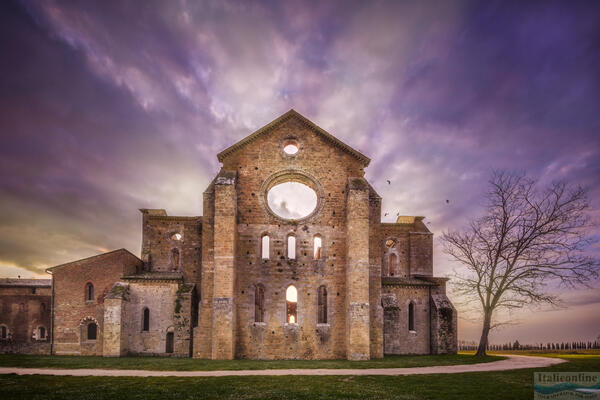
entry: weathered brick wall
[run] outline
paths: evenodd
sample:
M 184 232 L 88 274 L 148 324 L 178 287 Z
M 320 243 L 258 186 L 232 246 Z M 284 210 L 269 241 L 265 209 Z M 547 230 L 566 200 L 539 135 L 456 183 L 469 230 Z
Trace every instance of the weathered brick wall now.
M 0 353 L 45 354 L 49 352 L 49 343 L 51 324 L 51 287 L 23 286 L 4 286 L 0 279 L 0 326 L 6 326 L 8 334 L 6 339 L 0 338 Z M 40 337 L 39 327 L 43 327 L 46 333 L 45 337 Z
M 179 271 L 183 273 L 186 282 L 200 282 L 202 253 L 202 217 L 194 217 L 168 216 L 165 210 L 154 210 L 142 209 L 142 258 L 145 262 L 146 269 L 159 272 Z M 178 257 L 173 256 L 173 249 L 178 249 Z M 175 233 L 181 235 L 179 241 L 174 237 Z
M 446 283 L 447 279 L 443 278 L 433 278 L 432 280 L 437 282 L 440 286 L 432 287 L 432 293 L 430 301 L 431 307 L 431 354 L 456 354 L 458 349 L 457 342 L 457 312 L 456 310 L 446 295 Z
M 237 244 L 237 232 L 236 219 L 237 213 L 236 182 L 236 175 L 235 171 L 221 171 L 215 182 L 214 244 L 214 272 L 212 334 L 212 359 L 233 359 L 235 355 L 236 329 L 235 300 L 235 255 Z
M 381 198 L 371 187 L 369 201 L 369 261 L 370 265 L 369 280 L 369 291 L 370 313 L 371 324 L 370 325 L 370 346 L 371 358 L 383 358 L 383 309 L 381 305 L 381 280 L 382 272 L 381 233 Z
M 134 355 L 166 355 L 166 340 L 168 332 L 174 332 L 174 356 L 189 356 L 190 325 L 189 300 L 188 296 L 181 296 L 181 281 L 175 280 L 145 279 L 132 279 L 126 281 L 129 288 L 128 302 L 125 307 L 129 325 L 127 333 L 128 339 L 128 353 Z M 143 312 L 145 308 L 149 308 L 149 331 L 143 331 Z M 188 330 L 180 329 L 182 324 Z M 184 307 L 188 314 L 183 311 Z
M 411 232 L 409 241 L 410 243 L 410 275 L 433 276 L 433 234 L 424 232 Z
M 199 299 L 198 322 L 198 326 L 194 328 L 193 333 L 194 337 L 193 342 L 193 353 L 194 357 L 208 359 L 212 357 L 212 323 L 214 276 L 214 185 L 212 182 L 203 194 L 203 209 L 202 244 L 202 267 L 200 287 L 198 295 Z
M 347 244 L 347 258 L 346 277 L 347 329 L 346 333 L 347 353 L 347 358 L 352 360 L 370 359 L 370 326 L 369 281 L 370 276 L 369 249 L 369 188 L 365 180 L 361 178 L 354 177 L 348 179 L 346 216 Z
M 127 312 L 127 304 L 129 300 L 129 285 L 118 281 L 111 289 L 105 298 L 104 302 L 103 341 L 103 356 L 108 357 L 117 357 L 127 355 L 129 350 L 129 329 L 132 322 Z
M 384 354 L 430 354 L 430 319 L 429 286 L 383 285 L 382 290 L 382 298 L 384 305 Z M 409 331 L 408 319 L 408 309 L 410 301 L 414 302 L 414 331 Z
M 413 224 L 406 224 L 384 223 L 381 226 L 381 234 L 377 249 L 382 257 L 382 272 L 381 276 L 390 276 L 390 269 L 389 265 L 390 257 L 392 253 L 396 255 L 396 270 L 394 276 L 405 277 L 409 276 L 410 272 L 409 260 L 410 250 L 410 238 L 409 233 L 413 228 Z M 390 239 L 396 241 L 394 248 L 388 248 L 384 243 Z
M 55 319 L 54 350 L 55 354 L 102 355 L 104 310 L 104 298 L 115 283 L 124 275 L 130 275 L 141 269 L 142 261 L 127 251 L 122 249 L 56 267 L 51 270 L 54 277 L 55 307 L 54 315 Z M 84 330 L 87 321 L 96 321 L 98 325 L 97 340 L 87 342 Z M 85 301 L 85 288 L 88 281 L 94 285 L 94 301 Z
M 340 279 L 345 270 L 336 266 L 346 256 L 334 252 L 338 243 L 344 240 L 345 236 L 340 230 L 326 227 L 318 231 L 308 225 L 289 223 L 282 223 L 279 227 L 270 225 L 248 226 L 238 225 L 239 243 L 237 276 L 239 284 L 237 288 L 236 303 L 238 320 L 237 357 L 269 359 L 280 358 L 301 358 L 316 359 L 345 357 L 345 286 Z M 287 287 L 293 284 L 298 290 L 297 314 L 298 325 L 286 324 L 286 306 L 285 295 Z M 261 283 L 265 289 L 265 323 L 254 323 L 255 287 Z M 317 324 L 317 289 L 322 285 L 327 288 L 327 324 Z M 270 260 L 262 260 L 260 237 L 255 234 L 257 229 L 270 232 Z M 286 238 L 290 232 L 296 235 L 296 260 L 288 260 Z M 313 236 L 317 233 L 323 237 L 322 259 L 313 260 Z
M 363 177 L 363 163 L 317 134 L 301 121 L 292 118 L 277 126 L 271 131 L 223 159 L 223 170 L 236 171 L 237 225 L 238 240 L 235 255 L 235 296 L 236 324 L 235 357 L 270 358 L 338 358 L 346 356 L 346 218 L 346 184 L 348 176 Z M 266 207 L 266 194 L 269 188 L 287 179 L 299 181 L 313 188 L 319 196 L 318 211 L 307 219 L 298 222 L 284 220 L 272 214 Z M 205 280 L 211 278 L 211 263 L 216 261 L 205 254 L 203 265 L 202 299 L 199 326 L 196 330 L 195 356 L 207 357 L 207 343 L 216 337 L 206 338 L 205 328 L 210 317 L 211 287 Z M 285 324 L 285 290 L 292 283 L 298 288 L 298 324 Z M 254 324 L 254 286 L 261 282 L 265 288 L 265 324 Z M 328 294 L 328 323 L 317 327 L 317 288 L 325 284 Z M 212 189 L 208 188 L 205 194 L 203 229 L 205 243 L 209 244 L 210 217 Z M 265 262 L 261 260 L 260 239 L 263 233 L 268 233 L 271 239 L 271 258 Z M 287 235 L 292 232 L 296 234 L 297 251 L 295 260 L 288 260 L 285 247 Z M 323 240 L 322 260 L 313 260 L 313 236 L 318 233 Z M 295 139 L 299 146 L 299 152 L 292 157 L 283 153 L 283 143 L 290 138 Z M 215 250 L 219 235 L 215 227 Z M 367 294 L 365 305 L 369 303 Z

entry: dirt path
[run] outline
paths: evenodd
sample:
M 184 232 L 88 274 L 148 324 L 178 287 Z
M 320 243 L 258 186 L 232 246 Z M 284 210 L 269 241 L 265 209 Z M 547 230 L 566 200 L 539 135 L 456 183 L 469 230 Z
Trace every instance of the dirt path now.
M 280 369 L 258 370 L 231 370 L 209 371 L 163 371 L 108 369 L 54 369 L 34 368 L 0 367 L 0 374 L 73 376 L 112 376 L 135 377 L 210 377 L 233 376 L 271 376 L 294 375 L 389 375 L 440 374 L 492 371 L 498 371 L 529 368 L 536 368 L 545 367 L 565 362 L 565 360 L 557 358 L 507 355 L 508 359 L 493 362 L 465 365 L 437 366 L 425 367 L 401 368 L 361 369 Z

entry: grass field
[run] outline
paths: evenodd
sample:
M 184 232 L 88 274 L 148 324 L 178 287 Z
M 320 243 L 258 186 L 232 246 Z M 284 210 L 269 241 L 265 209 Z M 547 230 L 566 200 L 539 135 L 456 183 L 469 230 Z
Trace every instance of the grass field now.
M 376 368 L 399 368 L 444 365 L 470 364 L 496 361 L 506 358 L 498 356 L 474 357 L 466 354 L 457 355 L 419 356 L 388 356 L 384 358 L 364 361 L 330 360 L 276 360 L 272 361 L 256 360 L 230 360 L 224 361 L 182 358 L 156 357 L 134 357 L 114 358 L 67 356 L 0 355 L 0 367 L 51 368 L 77 369 L 82 368 L 163 370 L 186 371 L 233 370 L 282 369 L 306 369 L 323 368 L 332 369 L 349 368 L 353 369 Z
M 130 378 L 26 376 L 6 375 L 0 376 L 0 393 L 4 399 L 137 399 L 233 399 L 237 400 L 256 399 L 445 399 L 463 400 L 468 399 L 529 399 L 533 398 L 532 379 L 534 371 L 600 371 L 600 355 L 588 354 L 550 354 L 570 361 L 547 368 L 496 372 L 478 372 L 474 373 L 401 376 L 362 376 L 358 377 L 342 376 L 313 377 L 297 376 L 265 377 L 178 378 Z

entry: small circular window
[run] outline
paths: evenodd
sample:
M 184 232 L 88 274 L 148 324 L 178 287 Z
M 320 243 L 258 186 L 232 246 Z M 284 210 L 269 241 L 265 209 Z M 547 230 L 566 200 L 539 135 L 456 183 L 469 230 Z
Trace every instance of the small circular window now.
M 297 143 L 294 141 L 286 141 L 288 142 L 284 143 L 283 151 L 288 155 L 294 155 L 298 152 L 299 148 Z
M 293 181 L 288 181 L 274 186 L 267 192 L 267 202 L 270 209 L 277 215 L 285 219 L 301 219 L 311 214 L 315 209 L 317 205 L 317 195 L 315 191 L 305 184 Z

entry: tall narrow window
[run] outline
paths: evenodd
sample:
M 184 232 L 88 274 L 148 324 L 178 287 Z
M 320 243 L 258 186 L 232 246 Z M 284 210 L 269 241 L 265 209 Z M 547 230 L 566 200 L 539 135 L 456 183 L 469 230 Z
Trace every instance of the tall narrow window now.
M 172 270 L 177 271 L 175 270 L 179 270 L 180 260 L 180 254 L 179 249 L 175 248 L 173 249 L 172 250 Z
M 45 339 L 46 335 L 46 331 L 44 327 L 39 327 L 38 330 L 38 339 L 42 340 Z
M 144 308 L 143 313 L 143 319 L 142 330 L 145 331 L 149 331 L 150 319 L 150 315 L 149 310 L 148 308 Z
M 295 259 L 296 257 L 296 239 L 294 235 L 289 235 L 287 239 L 287 258 L 290 259 Z
M 315 235 L 313 239 L 314 247 L 314 251 L 313 256 L 314 254 L 314 259 L 316 260 L 321 258 L 322 250 L 322 240 L 320 236 L 321 235 Z
M 94 323 L 90 323 L 87 327 L 87 340 L 96 340 L 97 338 L 97 325 Z
M 88 283 L 86 284 L 85 295 L 85 300 L 88 301 L 93 301 L 94 299 L 94 287 L 92 283 Z
M 286 319 L 287 323 L 297 323 L 297 289 L 292 285 L 287 288 L 286 293 Z
M 256 285 L 255 290 L 255 322 L 264 322 L 264 290 L 263 286 L 259 284 L 260 285 Z
M 270 239 L 268 235 L 263 235 L 261 241 L 261 249 L 262 259 L 266 260 L 270 258 L 269 256 L 270 250 L 269 252 Z
M 409 331 L 413 331 L 415 330 L 414 327 L 414 304 L 412 301 L 409 303 L 408 310 L 408 329 Z
M 0 338 L 2 339 L 6 339 L 8 334 L 8 331 L 6 326 L 1 326 L 0 329 Z
M 396 267 L 397 261 L 397 255 L 393 253 L 392 252 L 389 256 L 389 274 L 390 276 L 394 276 L 396 272 L 397 266 Z
M 318 292 L 318 323 L 322 323 L 323 324 L 327 323 L 327 291 L 325 286 L 320 286 Z
M 41 312 L 45 312 L 46 311 L 46 307 L 45 303 L 41 303 L 40 308 Z

